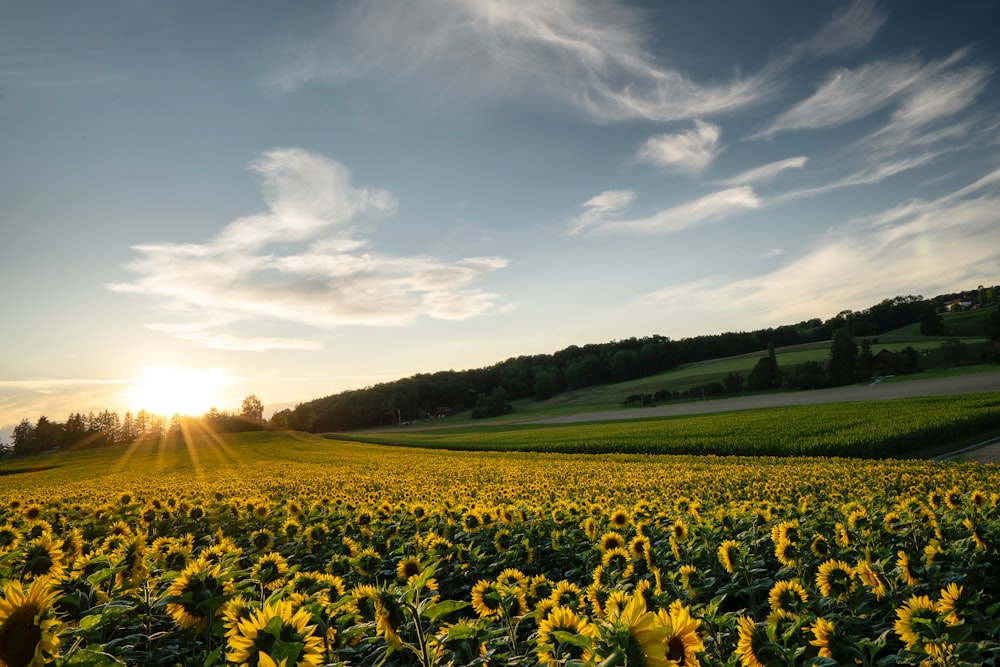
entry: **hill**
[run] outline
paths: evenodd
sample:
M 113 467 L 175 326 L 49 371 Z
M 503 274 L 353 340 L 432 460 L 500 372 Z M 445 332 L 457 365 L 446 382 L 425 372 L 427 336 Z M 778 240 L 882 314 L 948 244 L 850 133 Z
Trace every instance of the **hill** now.
M 816 388 L 863 380 L 875 375 L 896 375 L 993 361 L 995 355 L 987 337 L 1000 338 L 1000 316 L 996 306 L 997 287 L 930 298 L 897 296 L 860 311 L 844 311 L 824 321 L 817 318 L 783 326 L 746 332 L 730 332 L 675 340 L 659 335 L 571 347 L 552 353 L 511 358 L 488 367 L 461 371 L 439 371 L 319 398 L 273 415 L 274 426 L 316 432 L 345 431 L 444 419 L 498 417 L 514 411 L 601 409 L 628 402 L 643 406 L 651 402 L 701 399 L 744 392 Z M 836 378 L 830 371 L 831 342 L 838 333 L 846 341 Z M 770 353 L 774 363 L 764 362 L 770 370 L 755 371 L 762 357 Z

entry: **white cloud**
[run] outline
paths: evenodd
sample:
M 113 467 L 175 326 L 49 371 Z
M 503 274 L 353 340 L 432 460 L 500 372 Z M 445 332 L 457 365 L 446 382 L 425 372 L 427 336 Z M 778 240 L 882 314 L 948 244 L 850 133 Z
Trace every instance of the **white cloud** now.
M 709 303 L 728 312 L 730 320 L 753 319 L 753 326 L 783 323 L 867 306 L 892 294 L 911 293 L 937 294 L 950 291 L 957 285 L 989 284 L 1000 270 L 1000 226 L 996 225 L 996 212 L 1000 207 L 1000 169 L 969 185 L 936 200 L 911 202 L 866 218 L 851 221 L 825 235 L 814 247 L 774 271 L 740 280 L 728 275 L 703 278 L 681 285 L 676 285 L 645 295 L 643 302 Z M 823 312 L 817 311 L 817 304 L 822 304 Z
M 275 67 L 265 81 L 274 91 L 289 92 L 311 83 L 343 83 L 375 76 L 391 78 L 402 86 L 407 80 L 421 80 L 423 90 L 433 90 L 436 101 L 515 95 L 567 103 L 596 120 L 604 122 L 638 119 L 665 121 L 691 118 L 738 109 L 767 96 L 774 86 L 768 73 L 718 83 L 698 84 L 681 73 L 657 62 L 644 48 L 644 27 L 639 12 L 617 2 L 592 3 L 579 0 L 549 0 L 545 2 L 520 2 L 509 0 L 429 0 L 418 3 L 375 2 L 339 4 L 325 16 L 312 16 L 289 29 L 274 49 Z
M 873 0 L 857 0 L 827 23 L 820 31 L 803 45 L 806 50 L 822 55 L 855 49 L 869 43 L 888 18 L 886 13 L 881 11 Z
M 769 138 L 782 131 L 820 129 L 834 127 L 865 117 L 892 104 L 900 103 L 894 122 L 919 125 L 954 114 L 968 106 L 984 85 L 988 70 L 974 66 L 957 72 L 949 69 L 969 55 L 963 48 L 947 58 L 922 64 L 913 58 L 899 61 L 878 61 L 853 69 L 841 68 L 829 75 L 815 93 L 778 116 L 764 129 L 754 134 L 749 138 Z
M 881 61 L 852 69 L 839 69 L 829 76 L 814 94 L 780 115 L 764 130 L 751 136 L 751 138 L 768 138 L 781 131 L 825 128 L 837 126 L 865 116 L 887 105 L 920 80 L 921 67 L 913 61 L 893 62 Z
M 473 257 L 450 262 L 430 257 L 397 257 L 376 252 L 366 240 L 357 238 L 359 220 L 372 215 L 387 215 L 395 210 L 396 200 L 382 189 L 353 187 L 348 169 L 338 163 L 300 149 L 268 151 L 251 168 L 262 176 L 268 211 L 233 221 L 206 243 L 155 243 L 133 246 L 139 257 L 127 266 L 140 276 L 135 281 L 108 285 L 111 290 L 153 297 L 165 311 L 173 313 L 183 321 L 148 325 L 152 328 L 213 347 L 248 350 L 279 349 L 315 349 L 316 343 L 294 337 L 250 336 L 218 330 L 244 321 L 271 320 L 326 328 L 349 324 L 366 325 L 408 324 L 421 315 L 445 319 L 466 319 L 494 308 L 500 297 L 472 286 L 485 275 L 507 265 L 507 259 L 496 257 Z
M 751 187 L 743 186 L 715 192 L 693 201 L 662 210 L 648 217 L 629 219 L 619 219 L 595 213 L 593 209 L 571 222 L 569 232 L 573 234 L 583 231 L 598 233 L 616 233 L 620 232 L 650 234 L 670 234 L 707 222 L 714 221 L 739 212 L 758 208 L 762 204 Z M 622 208 L 612 209 L 615 213 L 620 212 Z M 602 197 L 608 193 L 603 193 L 597 197 Z M 592 199 L 585 206 L 591 205 Z
M 918 155 L 883 161 L 875 161 L 868 165 L 859 167 L 856 171 L 826 184 L 787 192 L 775 196 L 774 200 L 779 201 L 804 198 L 818 195 L 838 189 L 846 187 L 875 184 L 896 175 L 925 165 L 940 156 L 942 152 L 924 152 Z
M 647 139 L 636 153 L 636 160 L 680 172 L 699 173 L 705 170 L 723 149 L 718 145 L 721 133 L 719 126 L 698 120 L 693 129 L 673 134 L 665 133 L 655 135 Z
M 936 121 L 950 117 L 968 108 L 985 87 L 991 71 L 984 67 L 972 67 L 952 72 L 943 72 L 931 77 L 904 100 L 900 107 L 894 112 L 888 125 L 875 136 L 892 133 L 909 135 L 921 128 Z
M 630 190 L 607 190 L 592 198 L 583 204 L 584 212 L 570 222 L 570 233 L 575 233 L 581 230 L 595 225 L 608 218 L 617 216 L 624 212 L 635 201 L 636 193 Z
M 732 177 L 717 182 L 722 185 L 732 186 L 771 181 L 778 174 L 789 169 L 802 169 L 809 160 L 804 156 L 799 156 L 766 164 L 740 173 Z

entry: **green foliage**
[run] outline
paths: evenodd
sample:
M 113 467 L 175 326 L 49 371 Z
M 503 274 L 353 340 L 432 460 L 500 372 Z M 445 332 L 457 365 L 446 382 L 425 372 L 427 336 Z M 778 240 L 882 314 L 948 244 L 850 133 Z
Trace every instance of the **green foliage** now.
M 779 387 L 781 384 L 781 374 L 775 357 L 771 355 L 760 358 L 750 373 L 748 380 L 748 388 L 753 391 L 765 390 Z

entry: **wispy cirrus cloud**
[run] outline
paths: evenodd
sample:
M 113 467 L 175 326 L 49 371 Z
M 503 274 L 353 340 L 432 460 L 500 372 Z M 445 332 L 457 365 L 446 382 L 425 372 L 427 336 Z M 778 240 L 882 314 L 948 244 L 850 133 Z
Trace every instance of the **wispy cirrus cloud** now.
M 721 133 L 720 126 L 698 120 L 692 129 L 675 133 L 661 133 L 648 138 L 640 147 L 636 154 L 636 160 L 673 171 L 695 174 L 703 172 L 715 159 L 723 149 L 719 144 Z
M 821 301 L 828 312 L 867 305 L 899 291 L 900 285 L 927 294 L 944 293 L 956 285 L 989 283 L 1000 270 L 1000 226 L 996 225 L 996 210 L 1000 210 L 1000 168 L 970 184 L 938 199 L 913 201 L 847 223 L 823 236 L 811 249 L 795 256 L 776 270 L 741 279 L 731 275 L 706 277 L 643 295 L 642 303 L 684 302 L 686 307 L 693 303 L 725 304 L 731 321 L 750 318 L 759 323 L 776 323 L 816 316 L 816 303 Z
M 818 33 L 802 44 L 801 49 L 819 55 L 826 55 L 856 49 L 870 42 L 888 19 L 887 13 L 881 10 L 875 0 L 857 0 L 830 20 Z
M 595 200 L 602 202 L 608 199 L 615 200 L 615 196 L 608 194 L 622 191 L 608 191 L 586 202 L 584 214 L 572 220 L 568 230 L 571 235 L 583 232 L 604 234 L 610 233 L 669 234 L 723 218 L 735 213 L 759 208 L 762 203 L 750 186 L 741 186 L 711 193 L 696 200 L 665 209 L 646 217 L 626 219 L 620 217 L 635 197 L 633 192 L 629 198 L 620 198 L 614 207 L 594 205 Z
M 841 68 L 830 74 L 814 93 L 778 116 L 763 129 L 751 135 L 751 139 L 770 138 L 781 132 L 797 130 L 811 130 L 835 127 L 862 118 L 893 104 L 900 104 L 895 122 L 920 125 L 955 113 L 967 107 L 982 88 L 988 71 L 975 66 L 957 70 L 951 69 L 968 56 L 968 49 L 962 49 L 943 59 L 921 64 L 915 57 L 894 61 L 877 61 L 853 69 Z
M 719 185 L 733 186 L 751 184 L 771 181 L 780 173 L 789 169 L 801 169 L 807 164 L 808 158 L 804 156 L 795 157 L 769 163 L 745 171 L 728 178 L 717 181 Z
M 140 276 L 133 281 L 107 285 L 113 291 L 143 295 L 154 299 L 164 311 L 181 318 L 180 322 L 150 324 L 152 328 L 213 347 L 247 350 L 280 349 L 315 349 L 315 342 L 295 337 L 250 336 L 221 330 L 249 321 L 285 322 L 325 328 L 347 325 L 405 325 L 420 316 L 456 320 L 477 316 L 495 307 L 500 297 L 472 286 L 486 274 L 506 266 L 508 260 L 498 257 L 473 257 L 450 261 L 424 256 L 393 256 L 377 252 L 360 236 L 359 220 L 394 213 L 397 200 L 385 190 L 353 186 L 348 169 L 339 163 L 300 149 L 279 149 L 267 152 L 250 167 L 262 177 L 267 212 L 232 221 L 206 243 L 152 243 L 133 246 L 139 256 L 126 267 Z
M 341 84 L 377 75 L 400 84 L 409 79 L 433 80 L 434 95 L 460 98 L 520 95 L 567 104 L 598 122 L 644 119 L 660 121 L 694 118 L 744 107 L 770 95 L 776 82 L 767 71 L 751 76 L 735 76 L 724 82 L 700 83 L 654 58 L 644 47 L 646 37 L 640 12 L 618 2 L 595 3 L 573 0 L 528 3 L 505 0 L 430 0 L 418 3 L 372 2 L 334 5 L 330 12 L 289 28 L 275 46 L 274 66 L 264 83 L 283 94 L 313 83 Z

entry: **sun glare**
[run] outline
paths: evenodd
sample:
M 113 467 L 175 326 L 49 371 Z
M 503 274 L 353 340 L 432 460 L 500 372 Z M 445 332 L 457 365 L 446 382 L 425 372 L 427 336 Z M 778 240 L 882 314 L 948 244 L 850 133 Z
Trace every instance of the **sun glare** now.
M 143 370 L 143 376 L 135 382 L 130 391 L 130 403 L 133 410 L 145 410 L 154 414 L 171 415 L 175 414 L 199 416 L 210 410 L 213 406 L 223 408 L 219 404 L 219 388 L 225 381 L 224 371 L 220 368 L 184 370 L 166 367 L 148 367 Z

